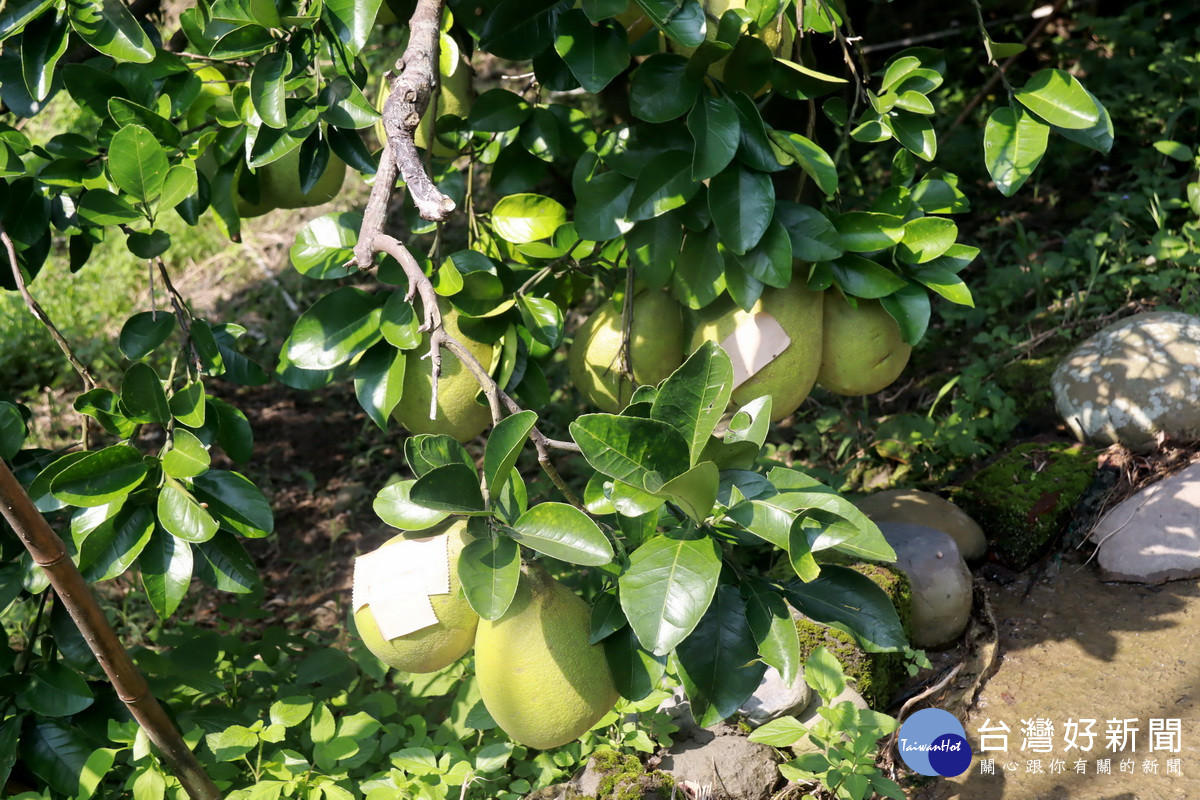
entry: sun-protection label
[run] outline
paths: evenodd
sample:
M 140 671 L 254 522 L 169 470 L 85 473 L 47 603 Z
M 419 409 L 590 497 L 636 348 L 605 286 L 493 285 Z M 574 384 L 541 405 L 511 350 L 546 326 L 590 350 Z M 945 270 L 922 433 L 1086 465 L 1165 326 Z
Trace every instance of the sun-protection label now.
M 735 389 L 755 375 L 786 350 L 792 341 L 777 320 L 767 312 L 758 312 L 745 318 L 720 345 L 730 357 L 733 368 L 733 385 Z
M 432 537 L 399 540 L 356 558 L 352 603 L 355 611 L 369 605 L 382 636 L 389 640 L 437 624 L 438 620 L 430 602 L 430 595 L 448 594 L 450 590 L 448 540 L 446 534 Z

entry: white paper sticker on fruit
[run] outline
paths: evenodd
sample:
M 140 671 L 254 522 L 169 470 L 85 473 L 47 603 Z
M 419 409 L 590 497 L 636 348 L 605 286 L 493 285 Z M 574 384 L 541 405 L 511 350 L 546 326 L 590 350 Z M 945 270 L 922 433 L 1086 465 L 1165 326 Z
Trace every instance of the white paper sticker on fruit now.
M 758 312 L 744 319 L 720 345 L 730 357 L 733 369 L 734 390 L 764 368 L 782 353 L 789 346 L 791 339 L 773 316 L 765 312 Z
M 352 602 L 355 612 L 368 604 L 384 638 L 393 639 L 438 623 L 429 595 L 449 593 L 448 541 L 445 535 L 420 539 L 402 540 L 384 546 L 373 552 L 359 556 L 356 560 Z

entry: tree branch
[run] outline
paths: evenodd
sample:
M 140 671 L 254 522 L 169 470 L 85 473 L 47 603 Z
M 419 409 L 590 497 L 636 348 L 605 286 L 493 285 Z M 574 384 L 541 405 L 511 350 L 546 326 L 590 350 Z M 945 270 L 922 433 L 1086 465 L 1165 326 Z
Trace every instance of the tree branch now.
M 159 751 L 167 765 L 193 800 L 220 800 L 221 795 L 185 743 L 171 720 L 150 691 L 144 677 L 133 663 L 73 561 L 68 557 L 63 543 L 36 509 L 26 492 L 6 464 L 0 459 L 0 512 L 17 534 L 37 565 L 44 569 L 59 600 L 65 607 L 122 701 Z

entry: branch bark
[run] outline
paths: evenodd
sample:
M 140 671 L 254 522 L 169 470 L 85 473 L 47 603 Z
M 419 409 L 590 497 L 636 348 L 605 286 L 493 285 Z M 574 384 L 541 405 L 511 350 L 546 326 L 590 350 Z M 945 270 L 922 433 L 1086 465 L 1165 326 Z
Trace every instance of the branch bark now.
M 193 800 L 220 800 L 221 794 L 186 745 L 179 732 L 149 689 L 144 677 L 131 660 L 76 566 L 67 555 L 64 545 L 35 507 L 24 489 L 6 464 L 0 459 L 0 511 L 17 534 L 37 565 L 46 571 L 51 585 L 83 636 L 122 701 L 159 751 L 167 765 Z

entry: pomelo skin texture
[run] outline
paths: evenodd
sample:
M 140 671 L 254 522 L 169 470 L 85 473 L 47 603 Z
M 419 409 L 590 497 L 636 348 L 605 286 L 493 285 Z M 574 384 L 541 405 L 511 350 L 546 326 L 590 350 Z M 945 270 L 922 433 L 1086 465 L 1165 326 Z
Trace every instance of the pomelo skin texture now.
M 693 333 L 690 350 L 694 351 L 705 341 L 723 342 L 741 324 L 761 312 L 771 315 L 789 336 L 791 342 L 780 355 L 735 389 L 732 395 L 733 404 L 740 407 L 765 394 L 772 397 L 772 421 L 778 421 L 793 413 L 808 396 L 817 378 L 822 350 L 822 301 L 820 293 L 809 291 L 801 278 L 784 289 L 768 288 L 749 312 L 739 308 L 701 322 Z
M 324 204 L 338 195 L 344 180 L 347 165 L 331 152 L 325 171 L 307 194 L 302 193 L 299 172 L 299 147 L 261 168 L 257 172 L 259 184 L 259 203 L 252 203 L 237 193 L 236 198 L 239 216 L 246 218 L 259 216 L 277 208 L 295 209 Z
M 618 697 L 601 644 L 588 644 L 591 612 L 588 604 L 535 564 L 523 569 L 515 598 L 503 617 L 495 621 L 481 620 L 476 638 L 476 673 L 482 698 L 489 713 L 512 739 L 531 748 L 545 749 L 563 745 L 580 737 L 613 707 Z
M 383 546 L 401 539 L 441 535 L 448 536 L 450 594 L 432 595 L 430 600 L 439 624 L 387 641 L 383 639 L 369 604 L 355 612 L 355 623 L 360 637 L 369 650 L 383 662 L 398 670 L 417 673 L 434 672 L 452 664 L 468 652 L 474 643 L 479 617 L 471 608 L 462 592 L 457 570 L 459 554 L 472 537 L 467 533 L 466 520 L 460 520 L 425 531 L 395 537 Z
M 417 348 L 407 352 L 402 398 L 393 415 L 411 433 L 447 434 L 464 443 L 479 435 L 492 421 L 489 409 L 474 400 L 480 387 L 473 373 L 451 352 L 443 348 L 438 393 L 437 416 L 431 420 L 429 414 L 432 391 L 432 365 L 426 356 L 429 351 L 429 337 L 426 333 Z M 444 303 L 441 307 L 443 326 L 446 332 L 465 346 L 486 369 L 490 368 L 493 350 L 491 345 L 479 342 L 464 335 L 459 326 L 459 313 Z
M 590 404 L 608 413 L 618 413 L 628 402 L 635 387 L 621 374 L 622 310 L 620 305 L 605 301 L 578 331 L 569 351 L 568 368 L 573 383 Z M 670 375 L 683 362 L 684 332 L 681 306 L 672 298 L 658 290 L 646 290 L 634 297 L 630 333 L 630 356 L 634 378 L 639 385 L 655 385 Z
M 851 307 L 839 290 L 825 291 L 823 353 L 821 366 L 817 381 L 821 386 L 836 394 L 847 396 L 860 396 L 877 392 L 894 382 L 904 369 L 911 353 L 911 346 L 904 342 L 898 325 L 877 300 L 857 299 L 857 309 Z

